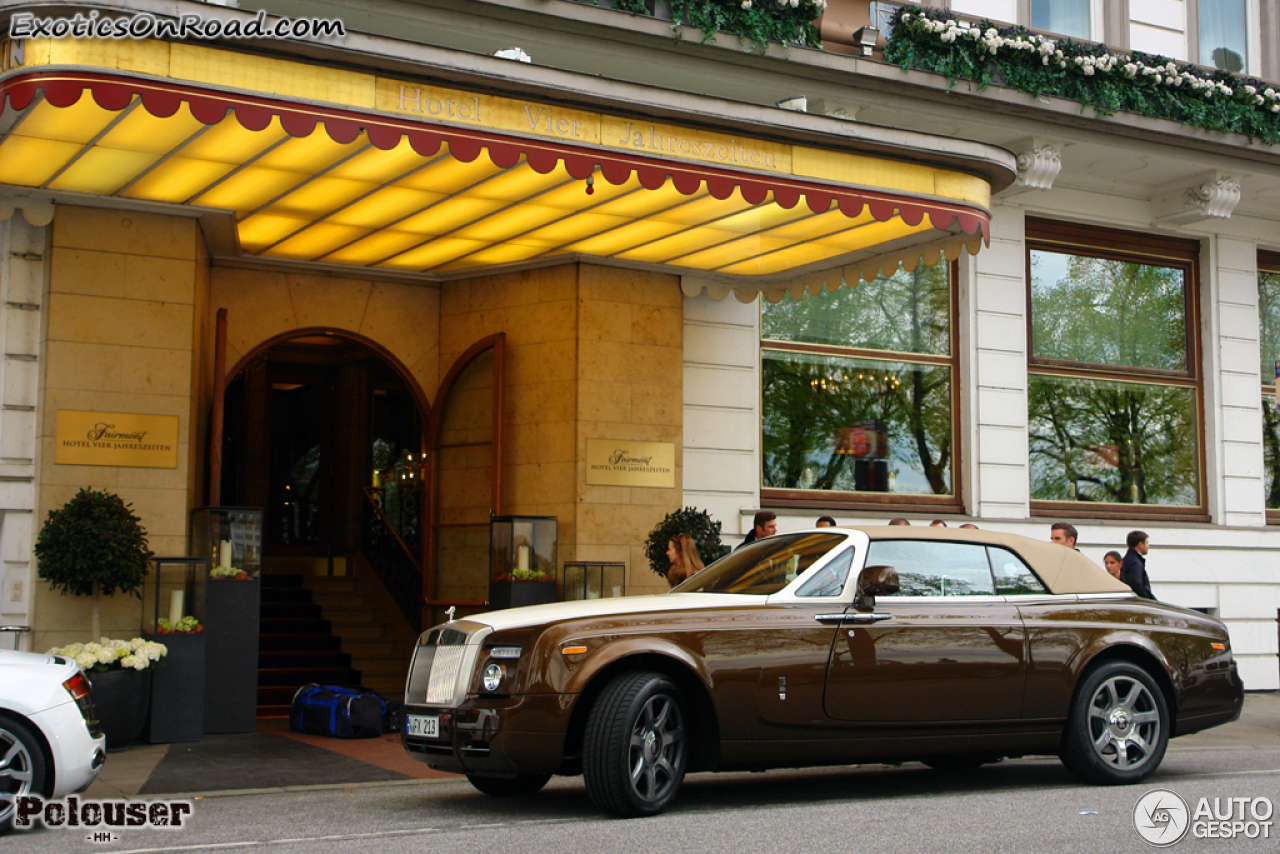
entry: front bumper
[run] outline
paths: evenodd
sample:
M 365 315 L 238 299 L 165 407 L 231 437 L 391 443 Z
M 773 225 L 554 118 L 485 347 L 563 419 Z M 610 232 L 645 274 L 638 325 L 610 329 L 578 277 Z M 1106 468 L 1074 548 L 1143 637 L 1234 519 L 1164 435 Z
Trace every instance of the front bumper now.
M 54 778 L 51 799 L 57 799 L 83 791 L 96 779 L 105 760 L 105 736 L 92 736 L 81 711 L 74 701 L 69 701 L 31 716 L 34 723 L 41 729 L 52 750 Z
M 402 744 L 411 756 L 437 770 L 454 773 L 499 776 L 558 773 L 564 764 L 566 732 L 571 695 L 539 695 L 502 698 L 470 699 L 459 707 L 404 705 L 403 711 L 406 718 L 411 715 L 438 716 L 440 721 L 438 738 L 412 736 L 402 731 Z

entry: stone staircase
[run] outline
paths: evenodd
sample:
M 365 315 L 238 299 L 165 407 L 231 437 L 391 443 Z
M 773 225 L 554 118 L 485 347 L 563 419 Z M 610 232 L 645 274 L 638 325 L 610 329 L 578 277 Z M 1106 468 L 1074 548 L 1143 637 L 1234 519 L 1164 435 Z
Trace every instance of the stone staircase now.
M 335 578 L 309 578 L 304 581 L 332 627 L 332 633 L 339 638 L 342 651 L 350 655 L 351 666 L 361 673 L 363 686 L 387 698 L 402 698 L 408 667 L 407 653 L 397 651 L 394 637 L 387 625 L 387 619 L 372 596 L 358 590 L 356 579 L 351 577 Z
M 382 612 L 351 576 L 331 578 L 289 573 L 263 573 L 259 650 L 258 709 L 259 718 L 287 717 L 292 697 L 299 687 L 311 682 L 374 691 L 388 698 L 401 698 L 408 665 L 407 654 L 400 653 Z

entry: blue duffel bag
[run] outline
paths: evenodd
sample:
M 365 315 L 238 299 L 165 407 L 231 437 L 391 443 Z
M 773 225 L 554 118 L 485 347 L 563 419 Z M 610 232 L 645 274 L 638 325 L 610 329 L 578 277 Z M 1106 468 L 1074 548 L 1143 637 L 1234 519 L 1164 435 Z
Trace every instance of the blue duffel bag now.
M 290 714 L 290 729 L 295 732 L 341 738 L 370 738 L 382 735 L 383 720 L 387 712 L 386 702 L 378 695 L 371 692 L 362 692 L 336 686 L 324 686 L 313 683 L 300 687 L 292 699 Z

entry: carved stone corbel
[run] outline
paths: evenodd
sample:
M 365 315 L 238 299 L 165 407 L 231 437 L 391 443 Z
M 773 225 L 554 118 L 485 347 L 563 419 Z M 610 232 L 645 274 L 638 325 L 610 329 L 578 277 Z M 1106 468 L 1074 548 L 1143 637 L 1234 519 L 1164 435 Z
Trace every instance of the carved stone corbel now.
M 1167 185 L 1156 192 L 1152 198 L 1152 216 L 1156 223 L 1167 225 L 1183 225 L 1211 219 L 1229 219 L 1241 198 L 1241 181 L 1238 176 L 1217 170 L 1197 176 Z
M 1006 191 L 1007 195 L 1034 190 L 1050 190 L 1062 167 L 1062 154 L 1065 144 L 1061 141 L 1040 137 L 1032 137 L 1021 142 L 1012 147 L 1017 159 L 1018 180 Z

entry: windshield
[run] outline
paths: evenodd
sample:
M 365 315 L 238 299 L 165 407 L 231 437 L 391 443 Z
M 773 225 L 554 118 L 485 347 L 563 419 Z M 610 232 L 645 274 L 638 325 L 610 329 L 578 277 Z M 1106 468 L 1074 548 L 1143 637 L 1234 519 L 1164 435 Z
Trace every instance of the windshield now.
M 767 596 L 778 592 L 806 571 L 811 566 L 845 541 L 845 534 L 811 532 L 777 535 L 754 542 L 717 561 L 674 588 L 671 592 L 709 592 Z

